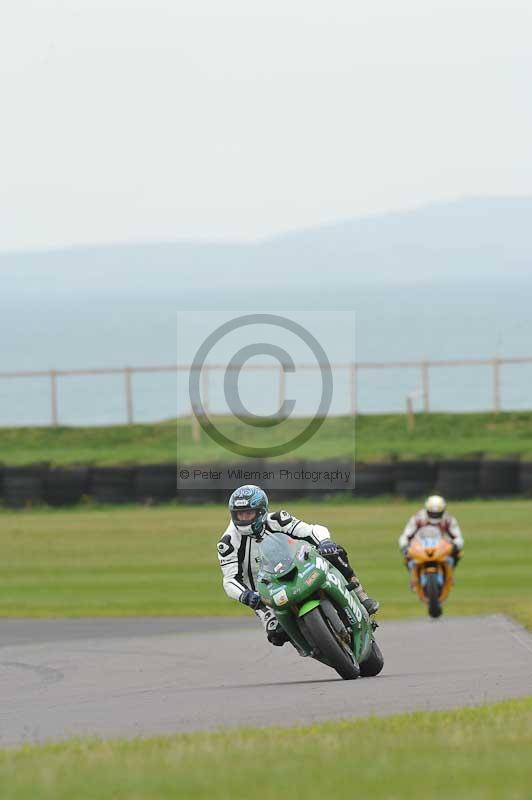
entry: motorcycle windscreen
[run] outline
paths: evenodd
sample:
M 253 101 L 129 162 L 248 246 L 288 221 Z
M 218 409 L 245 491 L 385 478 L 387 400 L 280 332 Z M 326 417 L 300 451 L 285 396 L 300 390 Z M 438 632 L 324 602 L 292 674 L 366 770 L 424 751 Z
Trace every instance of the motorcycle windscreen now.
M 437 527 L 428 525 L 422 528 L 417 532 L 417 538 L 425 548 L 436 548 L 441 538 L 441 532 Z
M 278 577 L 282 577 L 293 569 L 298 544 L 288 536 L 282 533 L 272 533 L 266 535 L 260 544 L 261 569 L 266 574 Z

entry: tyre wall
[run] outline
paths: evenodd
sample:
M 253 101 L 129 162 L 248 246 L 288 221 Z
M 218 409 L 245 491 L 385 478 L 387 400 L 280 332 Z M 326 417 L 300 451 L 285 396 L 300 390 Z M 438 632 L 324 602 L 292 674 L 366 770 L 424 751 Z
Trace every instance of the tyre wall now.
M 11 508 L 24 508 L 43 504 L 45 500 L 45 480 L 47 472 L 47 467 L 42 465 L 35 465 L 24 467 L 11 467 L 7 466 L 3 468 L 2 491 L 4 504 Z
M 136 469 L 125 467 L 107 467 L 105 468 L 95 468 L 91 471 L 90 482 L 90 495 L 94 498 L 95 502 L 105 504 L 125 504 L 135 502 L 135 477 Z
M 52 468 L 42 464 L 20 467 L 0 466 L 0 503 L 6 507 L 20 509 L 45 504 L 52 506 L 69 506 L 84 501 L 106 504 L 122 504 L 131 503 L 152 504 L 176 501 L 183 503 L 226 503 L 232 487 L 245 483 L 260 483 L 275 502 L 283 505 L 286 501 L 297 498 L 320 499 L 349 492 L 355 497 L 375 497 L 393 495 L 412 499 L 421 498 L 435 491 L 452 500 L 491 497 L 532 496 L 532 461 L 512 459 L 486 460 L 423 460 L 376 464 L 356 462 L 354 490 L 339 482 L 316 479 L 314 474 L 335 469 L 350 471 L 353 465 L 349 462 L 315 461 L 284 462 L 276 465 L 273 478 L 256 479 L 269 470 L 266 462 L 245 462 L 231 465 L 231 480 L 221 484 L 214 476 L 223 468 L 219 463 L 178 465 L 174 464 L 140 465 L 133 467 L 76 467 Z M 200 483 L 193 477 L 196 469 L 204 476 Z M 283 479 L 278 478 L 280 466 L 284 468 Z
M 433 461 L 427 461 L 418 460 L 414 461 L 409 461 L 397 462 L 394 475 L 395 481 L 394 488 L 395 494 L 405 498 L 417 498 L 422 496 L 431 494 L 434 490 L 437 482 L 437 464 Z
M 354 496 L 365 497 L 373 497 L 382 495 L 393 494 L 395 491 L 395 466 L 392 464 L 374 464 L 361 462 L 357 462 L 355 466 L 355 479 L 353 492 Z
M 480 465 L 479 481 L 480 495 L 487 498 L 494 496 L 503 497 L 515 495 L 519 493 L 520 489 L 520 462 L 516 459 L 505 459 L 503 460 L 484 460 Z
M 465 499 L 478 497 L 480 493 L 480 460 L 448 460 L 446 459 L 439 462 L 437 468 L 436 491 L 445 497 L 451 499 Z

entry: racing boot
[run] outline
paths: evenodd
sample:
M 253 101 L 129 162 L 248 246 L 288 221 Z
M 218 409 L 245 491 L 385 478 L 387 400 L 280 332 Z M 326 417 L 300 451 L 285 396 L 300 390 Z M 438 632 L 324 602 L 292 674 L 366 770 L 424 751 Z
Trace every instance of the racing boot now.
M 271 619 L 267 624 L 266 628 L 267 638 L 270 643 L 275 646 L 282 646 L 291 639 L 281 626 L 276 619 Z
M 379 602 L 369 597 L 367 593 L 362 586 L 355 573 L 347 585 L 347 589 L 354 592 L 370 616 L 374 614 L 379 610 L 380 606 Z
M 287 642 L 291 640 L 280 624 L 272 610 L 268 608 L 266 611 L 262 611 L 256 615 L 260 617 L 268 640 L 273 646 L 282 646 Z
M 347 557 L 347 551 L 341 546 L 337 545 L 338 553 L 332 556 L 327 556 L 328 560 L 338 569 L 348 582 L 347 587 L 349 591 L 354 591 L 360 601 L 370 616 L 378 611 L 380 605 L 377 601 L 369 597 L 363 588 Z

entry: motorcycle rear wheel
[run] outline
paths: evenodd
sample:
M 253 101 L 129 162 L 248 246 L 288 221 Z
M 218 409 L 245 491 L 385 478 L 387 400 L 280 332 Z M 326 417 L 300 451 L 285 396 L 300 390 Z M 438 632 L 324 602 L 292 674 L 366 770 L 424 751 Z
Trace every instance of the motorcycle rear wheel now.
M 429 573 L 426 575 L 427 581 L 425 587 L 425 591 L 428 601 L 428 605 L 429 615 L 434 618 L 439 617 L 442 613 L 442 607 L 439 601 L 440 593 L 440 589 L 437 573 Z
M 352 680 L 358 678 L 360 674 L 360 668 L 339 643 L 325 620 L 320 607 L 316 607 L 299 620 L 306 634 L 308 630 L 308 637 L 322 655 L 342 678 L 346 680 Z

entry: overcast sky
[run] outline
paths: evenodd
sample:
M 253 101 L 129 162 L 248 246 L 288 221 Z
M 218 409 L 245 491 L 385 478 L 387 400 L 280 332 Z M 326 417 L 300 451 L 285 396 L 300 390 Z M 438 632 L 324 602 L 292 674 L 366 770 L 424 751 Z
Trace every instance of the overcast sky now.
M 70 244 L 190 238 L 254 238 L 283 230 L 468 195 L 532 194 L 532 7 L 529 1 L 369 0 L 187 0 L 2 0 L 0 14 L 0 250 L 61 246 Z

